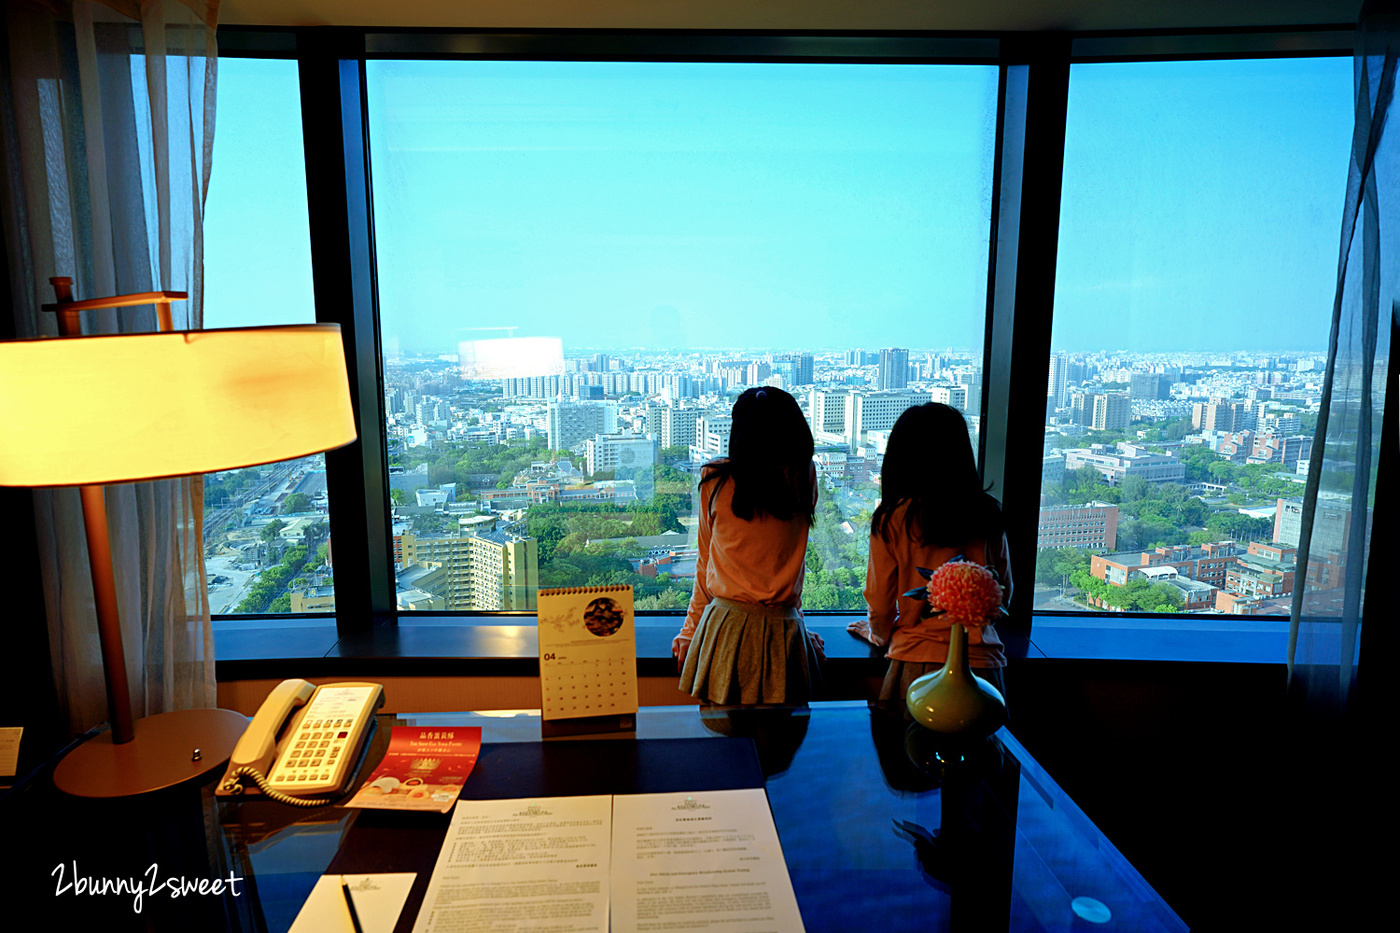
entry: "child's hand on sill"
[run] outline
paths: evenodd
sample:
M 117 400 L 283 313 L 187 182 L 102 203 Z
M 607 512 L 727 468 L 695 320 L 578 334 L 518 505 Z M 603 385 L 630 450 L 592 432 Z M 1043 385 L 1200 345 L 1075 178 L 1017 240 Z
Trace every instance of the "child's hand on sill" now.
M 692 641 L 691 637 L 677 635 L 673 640 L 672 651 L 676 662 L 678 674 L 683 672 L 685 659 Z
M 847 627 L 847 631 L 877 647 L 883 647 L 884 642 L 877 637 L 871 629 L 870 624 L 868 619 L 859 619 L 849 623 Z

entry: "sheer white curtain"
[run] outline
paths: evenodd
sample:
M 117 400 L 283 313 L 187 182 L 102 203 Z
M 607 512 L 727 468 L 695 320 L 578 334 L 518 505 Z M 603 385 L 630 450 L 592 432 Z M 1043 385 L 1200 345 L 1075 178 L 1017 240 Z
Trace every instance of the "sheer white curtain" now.
M 1366 570 L 1369 559 L 1392 319 L 1400 310 L 1400 128 L 1388 123 L 1395 88 L 1397 55 L 1400 50 L 1400 3 L 1371 0 L 1364 5 L 1358 27 L 1354 69 L 1354 131 L 1327 366 L 1304 501 L 1288 658 L 1291 690 L 1312 713 L 1326 715 L 1342 712 L 1355 685 Z M 1382 581 L 1373 581 L 1371 598 L 1389 600 Z M 1376 529 L 1385 540 L 1392 529 Z
M 202 322 L 202 223 L 214 128 L 217 1 L 115 0 L 109 3 L 7 0 L 0 53 L 0 157 L 4 168 L 3 221 L 18 336 L 56 335 L 56 322 L 39 307 L 53 300 L 50 276 L 73 276 L 77 299 L 165 289 L 189 291 L 190 301 L 174 305 L 176 329 L 198 329 Z M 135 717 L 216 704 L 212 643 L 202 551 L 202 477 L 107 487 L 107 502 L 120 613 Z M 42 579 L 58 693 L 76 732 L 108 718 L 82 519 L 77 490 L 59 489 L 35 491 Z M 85 334 L 156 330 L 153 308 L 83 313 Z

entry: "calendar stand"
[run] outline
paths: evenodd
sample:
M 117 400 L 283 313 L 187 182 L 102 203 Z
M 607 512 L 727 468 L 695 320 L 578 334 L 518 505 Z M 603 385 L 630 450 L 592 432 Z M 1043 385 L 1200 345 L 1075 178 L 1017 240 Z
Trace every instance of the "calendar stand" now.
M 596 734 L 607 735 L 634 732 L 638 708 L 633 593 L 629 585 L 540 590 L 538 596 L 538 631 L 541 695 L 541 733 L 544 738 Z
M 614 736 L 620 734 L 632 734 L 635 738 L 636 724 L 636 714 L 615 715 L 591 716 L 548 720 L 541 718 L 541 734 L 544 739 L 591 735 Z

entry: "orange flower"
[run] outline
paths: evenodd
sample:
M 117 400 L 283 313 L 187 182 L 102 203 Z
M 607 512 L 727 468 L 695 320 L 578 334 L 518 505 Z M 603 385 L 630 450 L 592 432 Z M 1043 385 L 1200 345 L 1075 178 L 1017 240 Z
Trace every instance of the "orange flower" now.
M 992 573 L 987 568 L 968 561 L 953 561 L 944 564 L 935 571 L 927 584 L 928 604 L 945 617 L 946 621 L 972 627 L 982 627 L 1002 613 L 1003 590 Z

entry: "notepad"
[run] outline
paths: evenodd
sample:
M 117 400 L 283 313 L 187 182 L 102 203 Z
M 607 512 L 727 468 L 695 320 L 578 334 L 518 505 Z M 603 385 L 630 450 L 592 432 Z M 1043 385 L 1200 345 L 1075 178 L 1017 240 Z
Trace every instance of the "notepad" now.
M 354 927 L 341 889 L 342 878 L 350 890 L 363 933 L 392 933 L 412 887 L 416 873 L 401 873 L 324 875 L 319 878 L 290 929 L 290 933 L 353 933 Z

